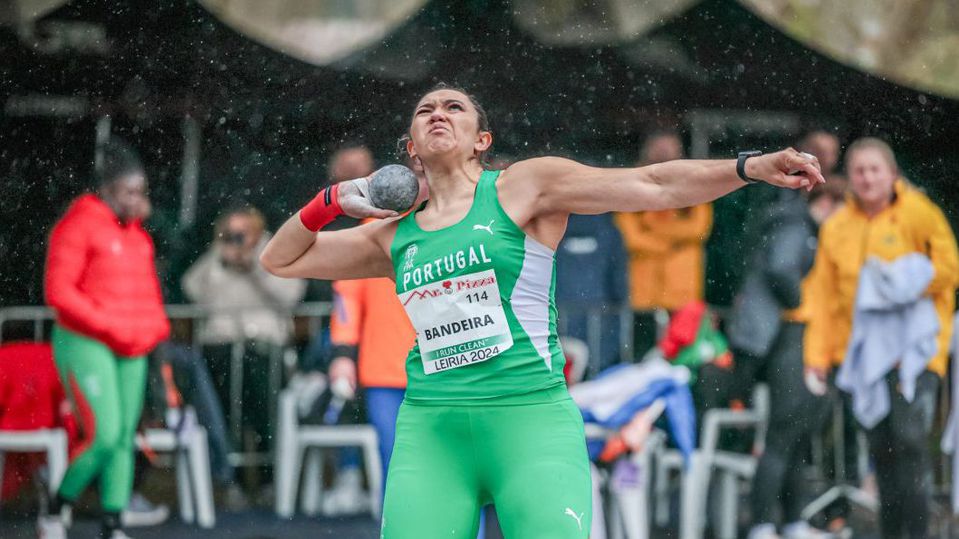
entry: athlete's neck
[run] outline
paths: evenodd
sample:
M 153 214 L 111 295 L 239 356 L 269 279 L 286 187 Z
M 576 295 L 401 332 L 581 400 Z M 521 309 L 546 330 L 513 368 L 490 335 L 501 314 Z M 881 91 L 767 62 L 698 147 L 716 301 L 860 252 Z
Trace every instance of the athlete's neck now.
M 445 166 L 441 163 L 424 165 L 425 172 L 429 186 L 430 198 L 430 203 L 437 210 L 442 212 L 444 208 L 458 200 L 472 197 L 483 170 L 482 166 L 475 159 L 467 162 L 461 162 L 453 166 Z

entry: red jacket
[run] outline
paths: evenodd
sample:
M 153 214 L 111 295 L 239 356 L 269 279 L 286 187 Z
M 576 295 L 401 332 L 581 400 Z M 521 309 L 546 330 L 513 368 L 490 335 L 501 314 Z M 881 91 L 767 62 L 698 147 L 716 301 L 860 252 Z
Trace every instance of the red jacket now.
M 52 356 L 51 346 L 47 343 L 21 343 L 0 345 L 0 430 L 20 431 L 63 427 L 67 432 L 71 458 L 80 447 L 79 432 L 74 417 L 66 404 L 65 397 Z M 14 453 L 6 455 L 5 461 L 0 499 L 10 499 L 33 477 L 33 472 L 43 464 L 46 456 L 36 453 Z
M 52 231 L 45 269 L 45 287 L 46 301 L 56 312 L 57 322 L 65 328 L 102 342 L 119 356 L 138 356 L 147 353 L 169 335 L 169 323 L 164 311 L 160 286 L 154 261 L 154 247 L 151 238 L 138 221 L 123 224 L 104 201 L 91 193 L 76 199 Z

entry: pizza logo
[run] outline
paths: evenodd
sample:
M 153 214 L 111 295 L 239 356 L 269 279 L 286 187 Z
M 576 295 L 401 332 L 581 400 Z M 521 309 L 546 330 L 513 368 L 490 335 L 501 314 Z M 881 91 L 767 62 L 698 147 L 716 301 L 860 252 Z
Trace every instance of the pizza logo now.
M 452 286 L 452 281 L 447 280 L 442 283 L 442 285 L 444 289 L 444 293 L 447 294 L 451 294 L 453 293 Z

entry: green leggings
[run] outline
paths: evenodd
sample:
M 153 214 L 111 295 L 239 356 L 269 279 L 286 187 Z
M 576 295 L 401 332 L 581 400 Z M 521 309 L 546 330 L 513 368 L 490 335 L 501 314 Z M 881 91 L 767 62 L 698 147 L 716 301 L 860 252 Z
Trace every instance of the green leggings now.
M 381 537 L 385 539 L 428 538 L 438 537 L 472 539 L 476 538 L 480 509 L 487 504 L 494 504 L 506 539 L 579 539 L 588 537 L 591 520 L 591 479 L 581 414 L 563 386 L 522 396 L 494 400 L 482 405 L 428 405 L 407 400 L 401 405 L 396 426 L 396 436 L 387 481 Z
M 68 501 L 76 500 L 93 479 L 99 475 L 102 510 L 108 512 L 119 512 L 127 506 L 132 488 L 134 459 L 133 446 L 136 427 L 140 417 L 144 396 L 147 363 L 144 356 L 130 358 L 117 356 L 104 344 L 55 325 L 53 332 L 53 346 L 54 356 L 62 383 L 72 403 L 83 432 L 85 446 L 70 464 L 59 488 L 59 496 Z

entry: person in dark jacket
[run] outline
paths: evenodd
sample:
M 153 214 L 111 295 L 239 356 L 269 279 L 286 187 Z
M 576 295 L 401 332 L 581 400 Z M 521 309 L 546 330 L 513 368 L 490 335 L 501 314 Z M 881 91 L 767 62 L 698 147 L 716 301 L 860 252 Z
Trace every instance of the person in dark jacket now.
M 804 279 L 814 263 L 818 225 L 842 203 L 843 189 L 840 180 L 819 186 L 807 195 L 796 192 L 780 191 L 778 199 L 759 220 L 757 248 L 744 282 L 735 300 L 727 333 L 737 361 L 738 379 L 746 380 L 764 379 L 771 389 L 771 407 L 765 451 L 759 462 L 751 493 L 751 505 L 755 524 L 749 534 L 749 539 L 773 539 L 779 537 L 774 519 L 777 505 L 781 505 L 783 519 L 782 536 L 791 539 L 811 539 L 828 537 L 827 533 L 813 528 L 801 519 L 802 458 L 811 433 L 823 424 L 829 409 L 825 397 L 810 391 L 804 382 L 802 344 L 806 310 L 802 304 Z
M 557 249 L 556 298 L 558 307 L 562 314 L 558 322 L 562 336 L 575 337 L 591 346 L 590 372 L 597 372 L 619 361 L 620 347 L 620 313 L 628 300 L 627 259 L 621 235 L 609 213 L 594 216 L 574 215 L 569 218 L 566 235 Z M 590 330 L 591 316 L 595 327 Z
M 99 489 L 103 513 L 101 537 L 109 539 L 127 539 L 120 527 L 120 514 L 130 500 L 134 463 L 134 436 L 143 403 L 147 368 L 146 354 L 170 334 L 155 263 L 153 242 L 140 223 L 150 212 L 145 171 L 135 150 L 116 139 L 103 144 L 94 171 L 98 186 L 96 193 L 86 194 L 76 199 L 52 231 L 45 268 L 45 292 L 47 302 L 57 315 L 52 337 L 54 358 L 64 386 L 80 421 L 86 444 L 69 465 L 51 507 L 51 514 L 37 523 L 42 539 L 65 539 L 64 523 L 59 514 L 62 506 L 72 504 L 93 480 L 99 478 Z

